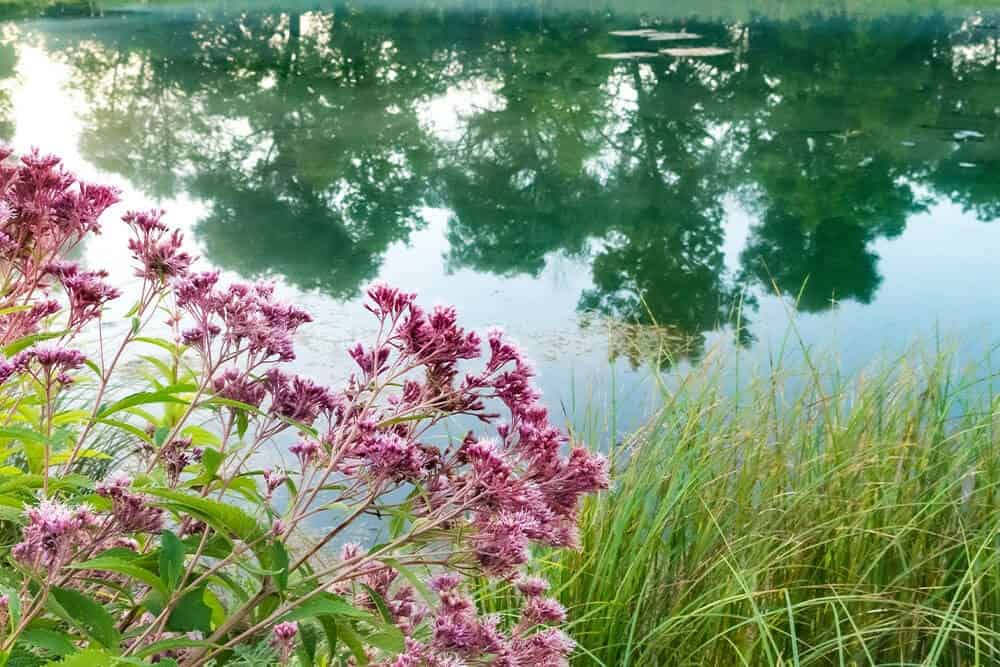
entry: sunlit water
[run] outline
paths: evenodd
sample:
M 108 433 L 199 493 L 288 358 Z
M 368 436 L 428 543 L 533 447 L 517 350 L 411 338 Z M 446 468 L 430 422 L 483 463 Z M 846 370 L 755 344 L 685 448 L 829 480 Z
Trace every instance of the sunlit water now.
M 693 5 L 666 15 L 634 3 L 580 3 L 576 6 L 490 3 L 367 5 L 363 2 L 324 10 L 302 3 L 277 9 L 152 7 L 107 10 L 104 16 L 21 21 L 3 26 L 0 50 L 0 134 L 20 151 L 35 146 L 60 154 L 82 175 L 122 186 L 127 207 L 161 206 L 196 244 L 203 260 L 235 277 L 270 277 L 316 317 L 299 344 L 298 370 L 334 383 L 351 369 L 342 350 L 369 329 L 358 295 L 377 278 L 418 292 L 425 303 L 455 303 L 468 327 L 504 326 L 537 361 L 549 405 L 570 419 L 615 400 L 619 428 L 635 424 L 650 406 L 648 346 L 632 346 L 634 329 L 607 322 L 658 324 L 662 371 L 681 369 L 711 351 L 764 364 L 792 337 L 841 358 L 846 370 L 940 332 L 958 339 L 967 360 L 985 356 L 994 338 L 1000 268 L 1000 16 L 963 9 L 914 13 L 898 7 L 829 13 L 800 9 L 754 15 L 742 4 Z M 86 246 L 83 260 L 110 268 L 123 287 L 132 282 L 122 228 L 108 221 L 104 235 Z M 602 54 L 712 45 L 729 51 L 713 57 L 654 56 L 620 61 Z M 644 27 L 699 35 L 697 39 L 654 42 L 609 32 Z

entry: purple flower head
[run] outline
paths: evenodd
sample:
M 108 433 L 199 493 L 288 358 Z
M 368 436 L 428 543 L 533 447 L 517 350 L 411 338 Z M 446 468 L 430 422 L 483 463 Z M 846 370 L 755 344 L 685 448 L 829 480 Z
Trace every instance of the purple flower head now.
M 266 492 L 265 497 L 269 500 L 272 496 L 274 491 L 283 484 L 288 479 L 287 475 L 282 472 L 269 469 L 265 469 L 263 472 Z
M 155 210 L 146 212 L 128 212 L 123 218 L 124 222 L 132 228 L 134 236 L 128 243 L 130 251 L 139 264 L 135 275 L 146 279 L 161 281 L 185 275 L 195 259 L 183 249 L 183 236 L 179 230 L 170 231 L 161 220 L 164 211 Z
M 364 446 L 364 457 L 367 463 L 368 472 L 375 478 L 392 480 L 399 482 L 406 480 L 414 481 L 420 477 L 425 465 L 425 452 L 414 442 L 392 432 L 378 431 L 369 438 Z
M 309 465 L 319 460 L 323 454 L 323 450 L 319 442 L 313 439 L 307 438 L 301 438 L 288 448 L 290 452 L 298 458 L 301 468 L 305 468 Z
M 549 628 L 525 637 L 516 638 L 508 644 L 508 664 L 515 665 L 544 665 L 550 667 L 562 667 L 568 664 L 567 658 L 575 647 L 575 643 L 562 631 Z
M 76 271 L 61 277 L 62 284 L 69 298 L 70 306 L 70 327 L 78 327 L 99 316 L 103 307 L 107 302 L 120 296 L 121 292 L 105 281 L 108 275 L 106 271 Z
M 360 341 L 352 347 L 348 349 L 348 352 L 358 365 L 366 379 L 370 379 L 376 376 L 384 370 L 391 351 L 386 347 L 370 350 L 366 350 Z
M 248 374 L 236 368 L 229 368 L 224 371 L 213 380 L 213 386 L 215 391 L 220 397 L 257 407 L 259 407 L 266 394 L 266 388 L 262 382 L 255 379 Z
M 215 307 L 214 301 L 216 297 L 213 291 L 219 279 L 219 272 L 214 270 L 187 274 L 175 280 L 173 284 L 174 292 L 178 306 L 184 308 L 193 307 L 201 311 L 207 311 Z
M 487 573 L 496 576 L 507 576 L 528 561 L 529 532 L 537 528 L 537 520 L 527 512 L 501 512 L 483 522 L 473 540 L 473 546 L 480 564 Z
M 457 574 L 451 573 L 445 573 L 434 576 L 430 581 L 430 588 L 436 592 L 444 592 L 454 590 L 459 584 L 461 580 Z
M 381 319 L 387 318 L 396 319 L 411 306 L 415 299 L 416 295 L 412 293 L 405 293 L 384 283 L 376 283 L 368 288 L 367 294 L 371 302 L 364 307 Z
M 270 413 L 295 421 L 310 424 L 323 412 L 329 412 L 337 406 L 337 401 L 332 393 L 326 388 L 298 375 L 289 376 L 277 368 L 272 368 L 265 375 L 265 385 L 271 396 Z
M 44 500 L 36 507 L 30 508 L 26 511 L 28 522 L 23 531 L 23 540 L 14 546 L 11 553 L 14 558 L 25 567 L 54 575 L 59 569 L 70 562 L 78 550 L 91 539 L 90 531 L 97 526 L 97 521 L 90 509 L 82 506 L 75 508 L 50 500 Z
M 192 447 L 192 438 L 175 438 L 163 445 L 160 451 L 160 457 L 164 461 L 170 486 L 176 486 L 184 469 L 188 466 L 201 460 L 202 450 L 197 447 Z
M 566 620 L 566 610 L 556 599 L 539 596 L 532 596 L 527 602 L 522 612 L 523 618 L 533 624 L 544 624 L 561 623 Z
M 131 491 L 132 481 L 127 475 L 120 473 L 96 485 L 97 494 L 110 499 L 112 503 L 112 515 L 118 526 L 123 532 L 153 534 L 160 532 L 163 526 L 163 509 L 150 505 L 147 498 Z
M 295 647 L 295 639 L 298 632 L 298 625 L 294 622 L 284 622 L 276 625 L 273 630 L 270 645 L 278 652 L 280 660 L 282 664 L 287 664 Z
M 521 593 L 528 597 L 535 597 L 543 595 L 549 588 L 549 584 L 543 579 L 536 577 L 523 577 L 516 582 L 516 586 Z

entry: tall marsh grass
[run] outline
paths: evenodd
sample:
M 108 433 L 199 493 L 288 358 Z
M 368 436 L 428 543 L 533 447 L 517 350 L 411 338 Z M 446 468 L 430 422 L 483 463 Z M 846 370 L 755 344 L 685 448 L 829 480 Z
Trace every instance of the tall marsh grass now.
M 544 573 L 569 611 L 580 665 L 1000 665 L 1000 437 L 989 369 L 958 375 L 946 354 L 912 355 L 849 379 L 823 373 L 805 360 L 802 373 L 764 372 L 734 391 L 720 363 L 692 373 L 672 389 L 663 388 L 663 406 L 653 420 L 610 452 L 617 473 L 612 489 L 588 501 L 583 512 L 580 551 L 546 556 Z M 505 608 L 505 592 L 494 590 L 484 595 L 483 604 L 497 611 Z

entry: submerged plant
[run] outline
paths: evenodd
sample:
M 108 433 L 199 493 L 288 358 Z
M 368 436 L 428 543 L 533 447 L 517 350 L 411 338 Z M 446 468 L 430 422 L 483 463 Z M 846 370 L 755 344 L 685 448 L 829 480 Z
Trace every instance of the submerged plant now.
M 374 338 L 348 350 L 358 370 L 336 389 L 286 371 L 298 330 L 310 321 L 308 313 L 279 299 L 269 282 L 223 284 L 217 272 L 196 271 L 179 232 L 168 228 L 159 212 L 125 214 L 139 290 L 126 316 L 132 325 L 115 341 L 106 332 L 106 310 L 120 295 L 101 270 L 86 270 L 64 259 L 73 246 L 99 229 L 98 218 L 117 199 L 114 191 L 78 182 L 54 158 L 34 154 L 0 165 L 0 329 L 3 426 L 0 430 L 0 493 L 6 522 L 19 523 L 0 583 L 0 665 L 15 656 L 74 657 L 89 665 L 133 664 L 150 661 L 191 667 L 249 660 L 252 654 L 278 664 L 476 665 L 560 665 L 574 644 L 558 627 L 565 615 L 560 605 L 545 596 L 545 583 L 527 577 L 533 544 L 573 548 L 577 543 L 577 509 L 581 496 L 608 486 L 605 461 L 571 444 L 542 407 L 530 364 L 500 331 L 490 331 L 484 346 L 478 335 L 462 328 L 452 307 L 421 308 L 413 295 L 385 285 L 369 288 L 367 308 L 378 326 Z M 465 580 L 481 576 L 518 583 L 524 601 L 519 613 L 484 617 L 463 588 Z M 113 477 L 97 480 L 85 474 L 85 461 L 106 456 L 99 442 L 116 430 L 137 444 Z M 351 526 L 371 515 L 386 519 L 388 537 L 374 547 L 342 542 Z M 119 396 L 125 359 L 138 361 L 152 386 Z M 438 426 L 458 418 L 481 427 L 443 445 L 430 444 Z M 258 468 L 260 458 L 282 456 L 297 463 L 280 470 Z M 83 335 L 98 342 L 81 352 Z M 167 337 L 150 334 L 163 322 Z M 64 399 L 74 384 L 72 408 Z

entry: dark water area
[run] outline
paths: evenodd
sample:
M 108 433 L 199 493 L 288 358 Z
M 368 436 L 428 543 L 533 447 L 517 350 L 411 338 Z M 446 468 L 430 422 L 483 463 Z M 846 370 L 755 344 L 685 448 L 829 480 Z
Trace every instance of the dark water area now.
M 619 428 L 637 423 L 649 407 L 651 370 L 678 371 L 712 353 L 767 364 L 793 337 L 837 357 L 848 370 L 921 339 L 952 336 L 970 362 L 990 354 L 1000 298 L 1000 10 L 948 4 L 919 10 L 903 2 L 830 5 L 714 3 L 673 4 L 668 12 L 651 3 L 361 3 L 340 4 L 218 4 L 104 7 L 103 14 L 11 21 L 0 30 L 0 137 L 22 151 L 33 145 L 61 154 L 81 174 L 121 185 L 128 206 L 157 205 L 193 239 L 203 260 L 235 277 L 268 277 L 317 317 L 301 344 L 298 369 L 334 383 L 350 370 L 344 347 L 369 329 L 359 298 L 365 284 L 382 279 L 420 293 L 424 302 L 454 303 L 472 328 L 502 325 L 537 359 L 543 387 L 554 410 L 578 420 L 586 407 L 615 403 Z M 86 247 L 84 261 L 110 265 L 124 287 L 130 284 L 123 230 L 110 222 L 103 236 Z M 659 41 L 610 33 L 638 28 L 685 35 Z M 660 48 L 718 48 L 717 55 L 666 55 Z

